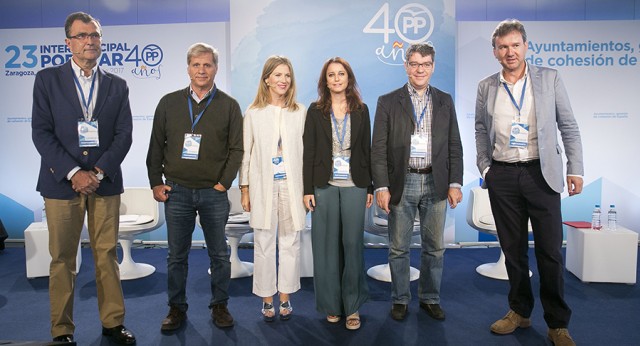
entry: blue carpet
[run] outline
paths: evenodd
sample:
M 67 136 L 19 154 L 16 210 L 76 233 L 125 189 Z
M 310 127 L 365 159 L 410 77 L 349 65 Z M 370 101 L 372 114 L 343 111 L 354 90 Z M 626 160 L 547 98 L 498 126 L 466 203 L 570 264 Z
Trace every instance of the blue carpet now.
M 235 328 L 221 331 L 212 324 L 207 306 L 210 297 L 206 250 L 192 249 L 190 257 L 190 273 L 188 281 L 189 319 L 185 327 L 174 334 L 160 334 L 160 323 L 168 311 L 166 304 L 166 249 L 133 249 L 135 261 L 154 265 L 158 270 L 150 277 L 123 282 L 127 311 L 126 326 L 134 332 L 140 345 L 418 345 L 549 345 L 539 300 L 532 315 L 532 328 L 516 331 L 513 335 L 497 336 L 489 333 L 489 325 L 507 312 L 507 282 L 486 278 L 475 273 L 475 266 L 498 259 L 498 248 L 448 249 L 445 253 L 445 266 L 442 289 L 442 305 L 448 315 L 445 322 L 434 321 L 420 310 L 415 295 L 417 283 L 412 283 L 413 300 L 406 321 L 398 322 L 389 318 L 390 300 L 390 284 L 369 279 L 370 299 L 361 309 L 362 327 L 359 331 L 347 331 L 343 323 L 329 324 L 315 309 L 312 278 L 302 278 L 302 290 L 291 296 L 295 315 L 290 321 L 263 322 L 259 313 L 261 300 L 251 293 L 252 278 L 235 279 L 231 281 L 229 308 L 236 321 Z M 640 338 L 638 314 L 640 310 L 640 288 L 636 285 L 595 283 L 582 283 L 573 274 L 566 272 L 566 299 L 574 311 L 570 331 L 578 345 L 637 345 Z M 50 340 L 49 328 L 48 278 L 26 279 L 24 249 L 13 247 L 0 252 L 0 340 Z M 100 322 L 98 317 L 93 266 L 90 249 L 83 249 L 83 263 L 77 278 L 75 306 L 76 338 L 79 345 L 109 345 L 108 341 L 100 335 Z M 365 249 L 366 267 L 386 262 L 387 249 Z M 241 260 L 252 261 L 252 249 L 239 249 Z M 531 253 L 534 289 L 538 290 L 536 267 Z M 418 266 L 420 253 L 414 249 L 411 256 L 412 266 Z

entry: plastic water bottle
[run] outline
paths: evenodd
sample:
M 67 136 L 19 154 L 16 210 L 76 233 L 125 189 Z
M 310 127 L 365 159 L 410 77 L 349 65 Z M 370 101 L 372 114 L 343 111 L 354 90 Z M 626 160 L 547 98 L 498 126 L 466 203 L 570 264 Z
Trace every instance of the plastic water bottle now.
M 47 225 L 46 210 L 47 209 L 43 206 L 42 210 L 41 223 L 45 226 Z
M 592 214 L 591 227 L 594 230 L 599 230 L 602 228 L 601 221 L 601 212 L 600 205 L 596 204 Z
M 613 231 L 615 231 L 617 227 L 617 212 L 614 204 L 611 204 L 608 213 L 608 230 Z

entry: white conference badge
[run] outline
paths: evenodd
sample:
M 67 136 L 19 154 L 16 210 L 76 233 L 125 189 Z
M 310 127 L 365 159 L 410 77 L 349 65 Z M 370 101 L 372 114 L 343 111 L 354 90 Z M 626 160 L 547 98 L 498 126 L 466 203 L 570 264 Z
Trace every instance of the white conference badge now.
M 190 133 L 186 133 L 184 140 L 182 154 L 182 159 L 198 160 L 200 144 L 202 135 Z
M 283 158 L 282 156 L 277 156 L 272 158 L 272 164 L 274 180 L 281 180 L 286 178 L 286 173 Z
M 415 158 L 426 158 L 428 141 L 427 137 L 423 135 L 411 135 L 411 146 L 410 157 Z
M 348 179 L 350 170 L 350 158 L 341 156 L 334 156 L 333 161 L 333 180 L 343 180 Z
M 80 120 L 78 123 L 78 127 L 79 147 L 99 147 L 99 140 L 98 121 L 89 121 Z
M 528 144 L 529 126 L 528 124 L 519 122 L 513 121 L 511 129 L 509 146 L 512 148 L 526 148 Z

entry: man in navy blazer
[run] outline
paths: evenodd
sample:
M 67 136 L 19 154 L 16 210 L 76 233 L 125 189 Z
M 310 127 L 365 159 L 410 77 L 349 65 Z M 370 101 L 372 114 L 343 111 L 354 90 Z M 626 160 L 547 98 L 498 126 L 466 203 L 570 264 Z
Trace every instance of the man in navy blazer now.
M 572 111 L 567 93 L 558 72 L 553 69 L 528 65 L 525 60 L 528 44 L 524 27 L 518 20 L 505 20 L 498 25 L 492 36 L 493 53 L 503 70 L 479 82 L 476 104 L 475 126 L 478 167 L 484 179 L 483 186 L 488 188 L 499 240 L 505 256 L 510 286 L 509 299 L 510 310 L 505 317 L 495 322 L 490 330 L 497 334 L 508 334 L 531 325 L 530 317 L 534 304 L 534 300 L 529 275 L 528 250 L 528 219 L 532 224 L 535 252 L 540 278 L 540 297 L 544 311 L 544 318 L 549 328 L 548 336 L 555 345 L 575 345 L 567 330 L 571 312 L 563 297 L 563 259 L 561 251 L 563 236 L 560 194 L 564 191 L 562 149 L 556 136 L 559 129 L 567 159 L 567 180 L 569 196 L 581 193 L 583 183 L 583 164 L 580 132 Z
M 120 166 L 132 144 L 132 119 L 126 82 L 119 77 L 106 72 L 96 66 L 101 52 L 101 27 L 97 20 L 85 13 L 78 12 L 68 16 L 65 24 L 66 44 L 73 58 L 62 65 L 41 70 L 36 76 L 33 93 L 32 136 L 35 146 L 41 156 L 41 166 L 37 185 L 37 189 L 44 198 L 49 230 L 49 249 L 51 256 L 49 289 L 51 308 L 51 331 L 54 341 L 73 341 L 74 330 L 73 309 L 76 254 L 86 213 L 91 246 L 95 262 L 97 294 L 103 335 L 120 344 L 135 344 L 135 336 L 123 326 L 125 311 L 116 253 L 118 234 L 120 195 L 123 191 L 123 180 Z
M 445 314 L 440 305 L 440 289 L 443 269 L 444 245 L 444 230 L 447 202 L 454 209 L 462 199 L 461 191 L 463 172 L 462 147 L 454 104 L 450 95 L 430 85 L 429 82 L 435 68 L 435 50 L 429 43 L 412 44 L 405 53 L 405 68 L 409 82 L 400 88 L 379 98 L 375 117 L 372 144 L 372 175 L 378 206 L 389 214 L 389 262 L 392 280 L 392 302 L 391 317 L 396 320 L 404 319 L 411 299 L 409 251 L 416 213 L 419 212 L 422 250 L 418 290 L 419 304 L 431 318 L 444 321 Z

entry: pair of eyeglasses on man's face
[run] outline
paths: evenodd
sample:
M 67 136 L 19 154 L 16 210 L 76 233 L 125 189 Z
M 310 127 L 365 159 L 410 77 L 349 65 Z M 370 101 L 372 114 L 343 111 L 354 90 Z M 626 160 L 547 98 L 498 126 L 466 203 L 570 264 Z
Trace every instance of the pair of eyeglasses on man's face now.
M 432 62 L 421 63 L 413 62 L 409 62 L 408 64 L 410 68 L 415 69 L 419 68 L 417 67 L 422 67 L 426 69 L 432 68 L 433 64 Z
M 70 39 L 76 39 L 82 41 L 87 40 L 85 39 L 89 38 L 93 40 L 95 39 L 96 40 L 101 38 L 101 34 L 97 32 L 92 32 L 94 33 L 82 33 L 72 36 L 67 37 Z

